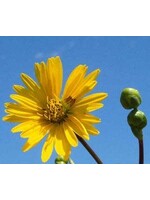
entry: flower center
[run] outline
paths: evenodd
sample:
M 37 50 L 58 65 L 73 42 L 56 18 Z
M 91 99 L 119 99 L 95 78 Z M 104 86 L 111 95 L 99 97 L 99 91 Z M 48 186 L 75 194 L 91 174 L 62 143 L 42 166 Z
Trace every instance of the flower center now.
M 53 123 L 58 123 L 62 121 L 63 121 L 63 120 L 66 116 L 66 114 L 62 104 L 61 101 L 60 101 L 53 99 L 48 99 L 47 97 L 47 105 L 46 109 L 43 109 L 43 115 L 46 120 L 48 120 Z
M 59 100 L 51 99 L 50 100 L 47 96 L 47 101 L 46 106 L 45 108 L 41 108 L 41 111 L 37 113 L 38 115 L 51 122 L 52 123 L 59 123 L 65 120 L 65 119 L 70 112 L 71 114 L 71 108 L 74 103 L 75 103 L 75 99 L 74 99 L 70 96 L 66 98 L 63 102 Z

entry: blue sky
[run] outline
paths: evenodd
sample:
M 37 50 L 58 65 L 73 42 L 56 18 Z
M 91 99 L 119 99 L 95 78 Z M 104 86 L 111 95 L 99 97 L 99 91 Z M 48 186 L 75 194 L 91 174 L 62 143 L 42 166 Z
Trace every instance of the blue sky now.
M 87 64 L 89 68 L 89 72 L 97 68 L 101 68 L 101 73 L 98 79 L 98 84 L 93 92 L 107 92 L 109 96 L 104 102 L 104 107 L 94 113 L 102 119 L 102 122 L 97 127 L 101 132 L 99 136 L 91 136 L 89 143 L 94 150 L 106 164 L 115 164 L 138 163 L 138 141 L 132 134 L 126 120 L 129 111 L 122 108 L 119 100 L 122 89 L 126 87 L 133 87 L 139 90 L 142 96 L 142 103 L 139 108 L 146 113 L 148 119 L 149 100 L 148 100 L 150 84 L 150 37 L 0 37 L 0 63 L 1 67 L 0 80 L 0 88 L 1 92 L 0 105 L 0 112 L 1 118 L 5 115 L 3 103 L 10 101 L 9 95 L 13 93 L 12 86 L 15 84 L 22 84 L 20 77 L 20 73 L 24 72 L 34 78 L 34 62 L 46 61 L 48 57 L 59 55 L 61 57 L 64 69 L 64 80 L 66 80 L 70 72 L 79 64 Z M 40 155 L 42 146 L 44 141 L 34 148 L 24 154 L 21 150 L 21 148 L 26 141 L 17 134 L 12 134 L 10 131 L 14 124 L 1 121 L 0 122 L 0 163 L 41 163 Z M 81 144 L 77 148 L 73 148 L 71 157 L 75 163 L 96 163 Z M 149 124 L 144 130 L 145 156 L 145 163 L 150 163 L 150 135 Z M 53 163 L 56 156 L 54 152 L 48 163 Z

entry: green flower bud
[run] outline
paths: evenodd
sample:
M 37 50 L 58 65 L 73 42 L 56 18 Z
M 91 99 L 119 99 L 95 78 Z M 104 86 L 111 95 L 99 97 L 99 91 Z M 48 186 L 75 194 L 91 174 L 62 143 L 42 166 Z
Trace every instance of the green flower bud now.
M 147 119 L 144 113 L 143 112 L 136 109 L 134 109 L 134 110 L 130 112 L 127 118 L 128 122 L 129 126 L 130 125 L 132 132 L 136 138 L 138 138 L 140 140 L 144 139 L 143 138 L 142 130 L 147 124 Z
M 122 92 L 120 97 L 120 101 L 122 105 L 125 109 L 129 109 L 136 108 L 140 105 L 142 100 L 141 101 L 141 97 L 139 91 L 133 88 L 125 88 Z
M 128 122 L 128 124 L 133 128 L 137 128 L 135 129 L 142 130 L 147 124 L 147 119 L 144 113 L 145 112 L 140 111 L 135 109 L 136 110 L 131 111 L 128 116 L 127 118 Z
M 55 164 L 67 164 L 68 162 L 69 161 L 65 161 L 62 157 L 57 157 L 55 160 Z

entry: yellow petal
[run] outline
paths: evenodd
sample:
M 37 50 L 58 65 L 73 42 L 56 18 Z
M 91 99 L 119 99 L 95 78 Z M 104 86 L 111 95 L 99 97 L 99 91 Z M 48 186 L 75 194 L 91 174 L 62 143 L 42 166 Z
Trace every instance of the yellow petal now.
M 84 80 L 83 84 L 87 84 L 93 81 L 95 81 L 99 74 L 100 73 L 100 69 L 97 69 L 87 75 Z
M 100 133 L 98 129 L 97 129 L 92 125 L 89 123 L 87 123 L 83 122 L 84 125 L 88 133 L 94 135 L 98 135 Z
M 87 105 L 88 103 L 88 105 L 94 103 L 99 103 L 103 100 L 108 96 L 106 93 L 96 93 L 92 94 L 83 98 L 76 103 L 74 104 L 77 106 Z
M 30 109 L 37 111 L 39 109 L 41 109 L 41 106 L 40 108 L 36 102 L 31 100 L 31 99 L 24 97 L 20 95 L 14 94 L 13 94 L 9 96 L 11 97 L 11 98 L 22 105 Z
M 39 87 L 33 79 L 26 74 L 22 73 L 21 76 L 21 78 L 23 82 L 27 87 L 29 89 L 32 91 L 36 91 L 34 90 L 39 91 Z
M 13 88 L 15 91 L 16 92 L 20 95 L 30 99 L 36 102 L 42 107 L 44 107 L 46 103 L 46 97 L 44 93 L 44 90 L 43 92 L 40 88 L 40 90 L 36 90 L 32 91 L 30 89 L 30 91 L 22 86 L 18 85 L 14 85 Z
M 59 96 L 61 91 L 62 86 L 63 72 L 62 63 L 59 57 L 57 56 L 58 57 L 53 57 L 48 59 L 47 64 L 47 70 L 48 76 L 48 80 L 51 86 L 51 91 L 54 95 Z
M 9 110 L 10 109 L 18 111 L 22 111 L 32 113 L 34 114 L 37 113 L 37 109 L 36 112 L 34 108 L 32 111 L 32 107 L 30 110 L 29 108 L 17 103 L 11 102 L 7 103 L 5 103 L 6 110 L 7 108 Z
M 84 113 L 85 114 L 80 113 L 76 113 L 74 114 L 77 118 L 78 116 L 78 119 L 85 122 L 94 123 L 95 124 L 96 123 L 100 123 L 101 121 L 101 119 L 91 114 L 87 113 L 86 114 Z
M 78 117 L 72 116 L 74 115 L 69 115 L 67 121 L 67 122 L 72 129 L 73 129 L 76 134 L 85 139 L 89 140 L 89 136 L 87 132 L 87 131 L 84 126 L 77 118 Z
M 53 151 L 54 141 L 55 138 L 53 133 L 52 132 L 50 133 L 49 134 L 43 146 L 41 154 L 41 158 L 42 162 L 47 162 L 50 158 Z
M 37 127 L 33 127 L 30 129 L 23 131 L 20 135 L 21 138 L 33 138 L 38 137 L 37 129 L 38 130 L 39 130 L 39 126 L 35 126 Z
M 5 103 L 6 110 L 4 111 L 7 113 L 22 117 L 23 118 L 29 118 L 29 119 L 33 117 L 35 119 L 39 119 L 42 117 L 36 113 L 38 113 L 38 111 L 32 108 L 29 109 L 28 107 L 25 107 L 19 104 L 13 103 Z M 40 108 L 39 113 L 41 110 Z
M 29 138 L 33 136 L 31 135 L 35 135 L 36 131 L 36 129 L 39 129 L 39 127 L 33 127 L 27 130 L 23 131 L 22 132 L 20 135 L 21 138 Z
M 41 119 L 41 116 L 38 116 L 38 115 L 23 111 L 19 111 L 12 109 L 6 109 L 5 112 L 10 114 L 11 115 L 15 115 L 13 116 L 19 117 L 23 119 L 30 120 L 30 119 L 34 120 L 38 120 Z
M 43 138 L 45 136 L 41 135 L 40 137 L 37 137 L 33 139 L 34 138 L 29 138 L 22 148 L 22 151 L 25 152 L 36 146 Z
M 37 99 L 30 90 L 30 93 L 28 89 L 23 87 L 24 86 L 18 85 L 14 85 L 13 88 L 16 93 L 20 95 L 28 98 L 34 100 L 32 99 L 36 100 L 37 100 Z
M 75 106 L 72 107 L 74 108 L 71 108 L 72 113 L 76 113 L 78 110 L 80 113 L 84 113 L 91 112 L 103 107 L 104 105 L 101 103 L 93 103 L 91 104 L 83 105 L 79 106 L 81 105 Z
M 31 111 L 28 111 L 22 110 L 10 108 L 9 108 L 4 111 L 7 113 L 13 114 L 17 116 L 27 117 L 31 117 L 36 114 L 31 112 L 33 111 L 29 112 Z M 39 117 L 38 116 L 38 118 L 39 118 Z
M 29 150 L 35 146 L 44 138 L 47 133 L 48 129 L 47 131 L 47 128 L 42 128 L 39 126 L 38 128 L 32 129 L 30 129 L 34 131 L 33 132 L 32 136 L 30 135 L 29 139 L 27 141 L 23 147 L 22 146 L 22 151 L 25 152 Z
M 70 142 L 68 142 L 63 129 L 62 125 L 59 126 L 59 124 L 57 128 L 55 131 L 55 149 L 58 155 L 62 156 L 66 158 L 67 156 L 68 158 L 71 152 L 71 147 L 69 143 Z
M 35 122 L 32 120 L 30 121 L 26 121 L 22 123 L 19 124 L 11 129 L 11 130 L 13 133 L 18 132 L 26 131 L 36 126 L 34 125 L 37 125 L 37 122 Z
M 30 93 L 28 89 L 23 87 L 24 86 L 18 85 L 14 85 L 13 88 L 16 93 L 20 95 L 28 98 L 32 100 L 37 101 L 37 98 L 33 92 L 34 91 L 30 91 Z
M 14 85 L 13 88 L 15 92 L 20 93 L 23 91 L 21 90 L 26 90 L 27 91 L 23 86 L 19 85 Z
M 31 94 L 31 96 L 35 97 L 36 99 L 36 101 L 41 100 L 43 101 L 43 97 L 45 97 L 44 92 L 43 94 L 43 90 L 41 90 L 41 89 L 33 79 L 27 75 L 23 73 L 22 72 L 21 77 L 22 80 L 29 90 L 30 91 L 26 91 Z
M 25 138 L 33 138 L 38 137 L 38 135 L 42 133 L 43 130 L 43 134 L 50 132 L 53 127 L 53 125 L 51 124 L 47 124 L 43 122 L 41 122 L 36 124 L 34 125 L 36 126 L 33 126 L 29 129 L 23 131 L 20 135 L 20 137 Z
M 41 76 L 42 72 L 41 74 L 41 68 L 39 63 L 35 63 L 34 67 L 35 73 L 35 75 L 39 84 L 40 84 L 41 87 L 42 85 L 42 80 Z
M 87 105 L 86 111 L 88 112 L 92 112 L 103 107 L 104 105 L 101 103 L 96 103 L 92 104 L 88 106 Z
M 25 122 L 26 120 L 26 118 L 24 118 L 10 114 L 10 115 L 5 116 L 1 119 L 4 121 L 13 122 Z
M 72 93 L 78 89 L 83 81 L 87 70 L 87 66 L 84 65 L 80 65 L 76 67 L 72 72 L 68 78 L 68 79 L 65 86 L 63 96 L 64 99 L 70 96 L 72 96 Z
M 63 126 L 63 128 L 67 139 L 70 144 L 74 147 L 76 147 L 78 144 L 78 140 L 73 130 L 66 121 L 65 123 L 64 121 Z
M 93 90 L 97 83 L 97 81 L 93 81 L 87 84 L 84 84 L 84 83 L 79 87 L 78 91 L 75 91 L 73 95 L 74 98 L 78 100 L 82 98 L 80 97 L 82 97 L 88 93 L 92 90 Z
M 44 62 L 39 63 L 41 64 L 37 63 L 35 63 L 35 74 L 38 81 L 40 85 L 40 86 L 44 92 L 46 96 L 50 96 L 51 98 L 50 94 L 51 90 L 51 86 L 48 81 L 47 67 Z
M 76 99 L 77 100 L 79 99 L 92 90 L 93 90 L 97 83 L 97 81 L 95 80 L 100 72 L 100 70 L 98 69 L 94 71 L 89 74 L 84 78 L 80 84 L 80 85 L 77 89 L 76 91 L 75 89 L 72 95 L 72 97 Z

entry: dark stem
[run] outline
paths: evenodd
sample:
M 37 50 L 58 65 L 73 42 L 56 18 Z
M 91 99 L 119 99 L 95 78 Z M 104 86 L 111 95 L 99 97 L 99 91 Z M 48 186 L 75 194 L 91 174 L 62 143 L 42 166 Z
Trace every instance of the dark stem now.
M 103 163 L 93 150 L 91 148 L 85 141 L 85 140 L 76 134 L 76 135 L 78 139 L 86 149 L 91 155 L 97 163 L 98 164 L 103 164 Z
M 143 139 L 139 139 L 138 142 L 139 140 L 139 164 L 144 164 L 144 148 Z

